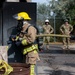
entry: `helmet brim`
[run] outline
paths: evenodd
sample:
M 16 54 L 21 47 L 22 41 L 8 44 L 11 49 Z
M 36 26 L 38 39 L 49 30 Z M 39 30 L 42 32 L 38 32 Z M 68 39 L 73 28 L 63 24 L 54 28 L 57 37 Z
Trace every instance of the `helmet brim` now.
M 19 16 L 16 14 L 12 16 L 14 17 L 13 18 L 17 20 L 21 20 L 22 19 L 27 20 L 31 20 L 30 16 L 29 18 L 23 18 Z
M 14 17 L 13 18 L 17 20 L 19 20 L 24 19 L 16 14 L 12 16 Z

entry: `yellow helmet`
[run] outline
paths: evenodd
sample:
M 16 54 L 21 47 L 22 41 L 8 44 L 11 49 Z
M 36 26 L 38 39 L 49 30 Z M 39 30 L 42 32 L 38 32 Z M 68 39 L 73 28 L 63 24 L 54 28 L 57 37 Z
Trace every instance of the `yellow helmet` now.
M 25 12 L 21 12 L 17 14 L 17 17 L 14 17 L 18 20 L 22 20 L 21 19 L 27 20 L 31 20 L 31 19 L 27 13 Z

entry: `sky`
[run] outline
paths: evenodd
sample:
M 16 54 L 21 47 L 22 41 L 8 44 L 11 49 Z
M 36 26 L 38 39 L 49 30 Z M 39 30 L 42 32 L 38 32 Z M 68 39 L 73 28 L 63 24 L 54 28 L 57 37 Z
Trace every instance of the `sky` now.
M 32 0 L 32 2 L 43 3 L 47 3 L 47 0 Z

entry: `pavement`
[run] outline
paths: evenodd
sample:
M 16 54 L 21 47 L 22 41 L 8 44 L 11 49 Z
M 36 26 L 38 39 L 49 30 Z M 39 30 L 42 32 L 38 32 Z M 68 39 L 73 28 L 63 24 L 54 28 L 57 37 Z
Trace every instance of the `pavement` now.
M 45 53 L 47 54 L 40 54 L 41 60 L 40 62 L 37 62 L 37 67 L 38 75 L 75 75 L 75 56 L 73 53 L 72 55 L 66 54 L 51 54 Z
M 39 55 L 41 60 L 37 62 L 36 67 L 37 65 L 36 69 L 37 67 L 37 74 L 35 75 L 75 75 L 75 44 L 74 43 L 70 45 L 71 50 L 70 51 L 69 53 L 67 52 L 65 54 L 62 48 L 63 45 L 61 44 L 50 44 L 50 46 L 49 50 L 46 49 L 46 45 L 43 46 L 43 52 L 39 52 Z M 64 50 L 67 51 L 68 51 L 69 50 Z

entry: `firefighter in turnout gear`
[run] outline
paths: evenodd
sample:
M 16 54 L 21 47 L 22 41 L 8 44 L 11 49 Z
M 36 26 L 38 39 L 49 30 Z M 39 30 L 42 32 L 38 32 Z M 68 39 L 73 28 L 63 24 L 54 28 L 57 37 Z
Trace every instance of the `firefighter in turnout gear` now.
M 21 32 L 18 37 L 18 38 L 16 38 L 16 45 L 20 45 L 20 43 L 23 47 L 23 55 L 26 55 L 26 58 L 23 58 L 27 61 L 25 61 L 27 65 L 28 63 L 30 66 L 30 75 L 35 75 L 34 70 L 36 62 L 36 61 L 40 60 L 38 53 L 38 46 L 36 42 L 36 37 L 37 31 L 35 27 L 31 25 L 28 21 L 32 20 L 31 19 L 27 13 L 25 12 L 21 12 L 17 14 L 17 17 L 14 17 L 18 19 L 16 20 L 22 20 L 23 19 L 22 23 L 23 22 L 22 28 L 21 26 L 22 30 L 21 28 Z M 17 43 L 17 39 L 19 40 Z M 20 28 L 20 27 L 19 26 L 19 28 Z
M 53 28 L 49 23 L 49 20 L 47 18 L 45 21 L 45 25 L 43 25 L 44 34 L 49 34 L 53 33 L 54 29 Z M 50 37 L 44 37 L 43 40 L 43 45 L 45 41 L 47 43 L 46 48 L 49 49 Z
M 67 19 L 66 19 L 64 24 L 61 25 L 60 30 L 63 35 L 70 35 L 71 31 L 73 30 L 73 26 L 70 24 L 69 24 Z M 71 49 L 69 48 L 70 42 L 70 38 L 69 37 L 67 38 L 64 37 L 63 40 L 63 46 L 64 44 L 63 49 Z

